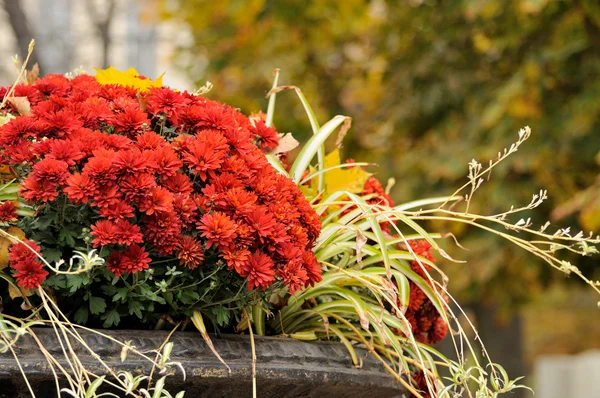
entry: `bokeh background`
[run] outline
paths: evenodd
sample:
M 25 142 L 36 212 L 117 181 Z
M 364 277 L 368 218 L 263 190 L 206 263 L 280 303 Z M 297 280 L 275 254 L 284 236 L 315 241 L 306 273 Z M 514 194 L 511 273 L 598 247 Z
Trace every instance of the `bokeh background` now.
M 380 164 L 374 171 L 383 182 L 395 178 L 391 193 L 396 202 L 449 194 L 466 181 L 467 163 L 474 158 L 485 163 L 516 140 L 518 129 L 529 124 L 534 135 L 517 154 L 499 166 L 473 199 L 472 211 L 491 214 L 529 203 L 533 194 L 546 188 L 551 199 L 530 215 L 539 226 L 547 221 L 585 231 L 600 230 L 600 181 L 598 177 L 600 139 L 600 2 L 596 0 L 310 0 L 0 0 L 0 84 L 11 84 L 17 73 L 11 57 L 25 55 L 31 37 L 37 41 L 32 63 L 38 62 L 43 74 L 111 66 L 124 69 L 134 65 L 141 74 L 154 78 L 166 71 L 165 84 L 188 90 L 212 81 L 214 88 L 207 96 L 230 103 L 248 113 L 266 109 L 265 95 L 272 83 L 274 68 L 281 68 L 280 84 L 295 84 L 302 89 L 322 123 L 336 114 L 352 116 L 354 125 L 344 144 L 345 156 Z M 572 358 L 554 355 L 574 355 L 600 348 L 600 315 L 594 293 L 492 236 L 453 225 L 436 224 L 428 226 L 431 231 L 452 232 L 468 251 L 447 242 L 447 251 L 468 263 L 442 265 L 451 278 L 450 289 L 475 322 L 494 360 L 505 365 L 512 376 L 528 375 L 528 381 L 542 391 L 550 360 L 564 364 L 563 377 L 567 381 Z M 311 130 L 298 99 L 290 92 L 279 95 L 275 123 L 280 131 L 290 131 L 301 141 Z M 599 279 L 598 257 L 572 260 L 590 276 Z

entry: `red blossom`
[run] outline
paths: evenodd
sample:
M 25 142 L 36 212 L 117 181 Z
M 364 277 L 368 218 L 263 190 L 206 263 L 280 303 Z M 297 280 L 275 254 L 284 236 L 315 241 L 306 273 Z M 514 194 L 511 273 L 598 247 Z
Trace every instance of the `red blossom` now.
M 97 222 L 91 226 L 91 235 L 95 237 L 93 241 L 93 246 L 96 247 L 116 243 L 118 242 L 117 235 L 119 231 L 113 221 L 106 220 L 102 220 Z
M 132 137 L 140 135 L 150 124 L 146 113 L 134 106 L 128 106 L 120 113 L 116 117 L 114 122 L 115 132 L 124 134 L 127 136 Z
M 4 222 L 11 221 L 15 220 L 17 218 L 17 214 L 16 212 L 17 208 L 13 202 L 8 201 L 6 202 L 1 202 L 0 205 L 0 221 Z
M 199 266 L 203 262 L 204 258 L 204 253 L 202 248 L 201 243 L 194 238 L 190 236 L 183 236 L 179 244 L 179 248 L 177 256 L 181 263 L 189 268 L 193 269 Z
M 248 279 L 248 289 L 265 289 L 273 282 L 275 277 L 273 260 L 269 256 L 261 252 L 256 252 L 251 254 L 244 266 L 242 276 L 249 278 Z
M 211 214 L 205 214 L 202 218 L 198 226 L 198 230 L 201 231 L 201 235 L 207 239 L 207 243 L 206 247 L 210 248 L 213 244 L 222 247 L 227 247 L 232 243 L 235 238 L 236 225 L 225 213 L 219 212 L 215 212 Z
M 163 114 L 174 123 L 177 123 L 177 118 L 176 116 L 180 110 L 184 108 L 188 102 L 188 100 L 179 94 L 168 88 L 159 88 L 152 88 L 149 92 L 147 99 L 146 98 L 148 110 L 155 115 Z
M 50 181 L 45 181 L 41 183 L 35 179 L 33 175 L 31 175 L 23 181 L 20 186 L 20 195 L 25 199 L 31 202 L 48 202 L 57 198 L 58 194 L 57 190 L 58 184 Z
M 17 271 L 14 276 L 19 286 L 28 289 L 34 289 L 40 286 L 49 273 L 43 268 L 43 263 L 36 259 L 29 258 L 12 267 Z
M 67 195 L 69 199 L 76 203 L 87 203 L 89 199 L 93 194 L 96 188 L 96 186 L 90 178 L 87 173 L 76 173 L 69 176 L 66 183 L 66 186 L 63 190 Z
M 40 161 L 33 166 L 33 170 L 30 175 L 37 181 L 41 183 L 50 182 L 50 183 L 61 184 L 65 181 L 69 174 L 68 171 L 68 164 L 63 161 L 50 158 L 47 158 Z
M 151 261 L 148 253 L 141 246 L 135 245 L 130 245 L 123 253 L 122 262 L 124 271 L 129 273 L 133 273 L 141 271 L 148 268 Z
M 40 253 L 40 247 L 34 242 L 30 240 L 25 241 L 14 244 L 9 247 L 9 264 L 12 269 L 16 270 L 14 276 L 19 286 L 24 288 L 31 289 L 38 288 L 48 275 L 47 271 L 43 269 L 43 265 L 35 253 Z
M 157 187 L 152 190 L 149 195 L 144 198 L 139 204 L 139 209 L 149 215 L 156 213 L 167 213 L 173 210 L 173 195 L 166 189 L 161 187 Z

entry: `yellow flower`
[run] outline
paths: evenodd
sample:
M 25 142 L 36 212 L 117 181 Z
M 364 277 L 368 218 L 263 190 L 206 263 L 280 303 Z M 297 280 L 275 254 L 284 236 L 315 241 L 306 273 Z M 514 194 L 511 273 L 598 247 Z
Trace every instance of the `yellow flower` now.
M 95 67 L 96 73 L 96 79 L 99 83 L 104 85 L 111 84 L 121 85 L 122 86 L 135 88 L 141 91 L 146 91 L 153 87 L 162 87 L 162 80 L 164 73 L 156 79 L 154 80 L 140 78 L 138 73 L 133 67 L 123 72 L 118 70 L 111 66 L 107 69 L 102 70 Z

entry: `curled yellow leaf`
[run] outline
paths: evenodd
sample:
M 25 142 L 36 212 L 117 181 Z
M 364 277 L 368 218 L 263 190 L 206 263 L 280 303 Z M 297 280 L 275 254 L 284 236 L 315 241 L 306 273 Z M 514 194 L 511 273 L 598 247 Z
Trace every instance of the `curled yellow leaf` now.
M 8 252 L 9 246 L 13 243 L 7 238 L 1 235 L 0 240 L 0 271 L 8 266 Z M 6 232 L 16 238 L 21 240 L 25 239 L 25 233 L 20 229 L 16 227 L 9 227 Z
M 112 84 L 135 88 L 141 91 L 146 91 L 153 87 L 162 87 L 162 79 L 164 74 L 154 80 L 141 78 L 137 71 L 133 68 L 130 68 L 125 71 L 120 71 L 111 66 L 108 69 L 102 69 L 94 68 L 96 72 L 96 79 L 100 84 L 107 85 Z

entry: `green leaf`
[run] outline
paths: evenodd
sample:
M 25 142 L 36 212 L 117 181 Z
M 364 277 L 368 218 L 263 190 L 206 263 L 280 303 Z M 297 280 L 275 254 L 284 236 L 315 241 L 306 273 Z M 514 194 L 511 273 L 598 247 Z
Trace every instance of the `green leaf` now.
M 50 263 L 55 263 L 59 261 L 62 257 L 62 250 L 59 248 L 54 247 L 50 248 L 43 248 L 42 251 L 43 257 Z
M 105 312 L 106 308 L 106 303 L 104 299 L 103 298 L 91 296 L 90 298 L 89 296 L 89 308 L 91 313 L 95 315 L 101 314 L 101 313 Z
M 128 306 L 129 314 L 131 315 L 135 314 L 139 319 L 142 319 L 143 315 L 142 314 L 142 310 L 144 310 L 144 306 L 141 302 L 137 301 L 129 301 Z
M 73 293 L 78 290 L 84 285 L 88 285 L 91 281 L 90 276 L 86 273 L 79 273 L 81 274 L 68 275 L 66 276 L 67 280 L 67 287 L 70 288 L 70 292 Z
M 78 309 L 75 314 L 74 317 L 75 322 L 82 325 L 88 322 L 89 312 L 87 307 L 83 306 Z
M 48 213 L 43 215 L 35 219 L 35 221 L 32 225 L 32 228 L 37 229 L 44 230 L 48 228 L 53 222 L 58 222 L 58 218 L 59 216 L 57 212 L 50 212 Z
M 115 302 L 119 300 L 123 301 L 124 303 L 129 293 L 129 289 L 126 287 L 116 289 L 117 293 L 112 297 L 112 301 Z
M 213 307 L 211 311 L 215 316 L 217 324 L 220 326 L 224 326 L 228 324 L 230 320 L 230 313 L 226 308 L 221 305 L 215 307 Z
M 60 231 L 59 236 L 59 240 L 62 242 L 66 243 L 68 246 L 73 247 L 75 246 L 75 242 L 74 237 L 76 237 L 77 233 L 73 231 L 65 229 L 64 229 Z
M 337 115 L 321 127 L 317 133 L 312 136 L 310 140 L 306 143 L 294 162 L 290 170 L 290 175 L 297 184 L 302 178 L 305 171 L 314 157 L 328 137 L 341 125 L 349 123 L 350 118 L 341 115 Z
M 96 392 L 101 385 L 104 381 L 105 380 L 105 376 L 101 376 L 94 380 L 90 385 L 85 394 L 85 398 L 92 398 L 96 397 Z
M 120 317 L 119 312 L 114 309 L 112 309 L 108 311 L 100 318 L 106 321 L 103 323 L 103 327 L 108 328 L 112 326 L 116 326 L 118 325 L 120 321 Z

